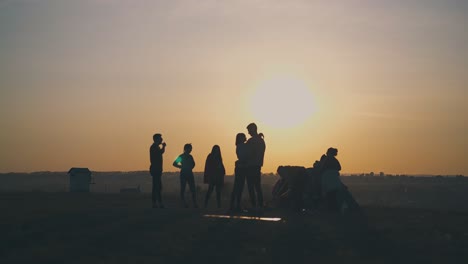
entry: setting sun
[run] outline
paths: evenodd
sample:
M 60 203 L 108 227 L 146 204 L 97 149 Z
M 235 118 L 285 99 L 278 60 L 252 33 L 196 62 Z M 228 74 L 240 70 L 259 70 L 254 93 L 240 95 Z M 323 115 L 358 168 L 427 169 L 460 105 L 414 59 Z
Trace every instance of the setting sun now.
M 343 171 L 351 173 L 373 172 L 446 175 L 468 174 L 467 152 L 468 148 L 467 53 L 468 1 L 453 0 L 441 1 L 347 1 L 338 5 L 331 1 L 160 1 L 52 1 L 0 1 L 0 126 L 0 172 L 68 171 L 72 167 L 87 167 L 95 171 L 141 171 L 149 168 L 148 150 L 154 133 L 161 133 L 167 145 L 163 171 L 176 171 L 171 162 L 182 152 L 185 143 L 192 143 L 196 171 L 202 171 L 205 159 L 215 144 L 220 146 L 228 175 L 234 173 L 237 156 L 234 141 L 237 133 L 247 133 L 246 126 L 253 121 L 265 138 L 267 146 L 262 173 L 276 172 L 278 165 L 310 166 L 331 146 L 338 148 Z
M 266 80 L 260 83 L 257 87 L 251 99 L 251 111 L 255 118 L 270 126 L 277 128 L 287 128 L 299 125 L 306 121 L 315 111 L 315 106 L 312 94 L 308 86 L 303 81 L 287 76 L 283 76 Z

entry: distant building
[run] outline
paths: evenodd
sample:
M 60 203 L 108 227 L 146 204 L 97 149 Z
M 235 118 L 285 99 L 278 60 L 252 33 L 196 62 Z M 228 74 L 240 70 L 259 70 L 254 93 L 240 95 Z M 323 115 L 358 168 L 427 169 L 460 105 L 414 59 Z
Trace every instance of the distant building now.
M 69 177 L 70 181 L 69 190 L 71 192 L 89 192 L 90 190 L 91 178 L 91 171 L 87 168 L 71 168 L 68 172 Z

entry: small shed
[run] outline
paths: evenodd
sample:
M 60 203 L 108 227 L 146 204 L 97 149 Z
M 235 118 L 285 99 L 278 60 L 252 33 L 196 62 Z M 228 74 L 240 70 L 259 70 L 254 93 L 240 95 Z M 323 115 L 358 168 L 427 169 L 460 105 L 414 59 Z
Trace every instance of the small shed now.
M 90 191 L 91 177 L 91 171 L 87 168 L 74 168 L 76 167 L 69 169 L 68 173 L 70 181 L 70 183 L 69 188 L 70 192 L 88 192 Z

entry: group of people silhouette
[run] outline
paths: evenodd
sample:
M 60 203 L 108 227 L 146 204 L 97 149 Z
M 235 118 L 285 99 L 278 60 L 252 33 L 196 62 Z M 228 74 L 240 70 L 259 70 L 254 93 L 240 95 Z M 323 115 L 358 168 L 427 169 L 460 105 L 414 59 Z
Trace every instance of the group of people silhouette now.
M 273 200 L 279 207 L 283 206 L 288 207 L 294 210 L 306 213 L 316 213 L 320 211 L 347 213 L 360 211 L 360 207 L 349 191 L 347 187 L 341 180 L 340 175 L 341 165 L 336 157 L 338 154 L 338 149 L 331 147 L 321 156 L 320 160 L 316 160 L 311 168 L 307 168 L 300 166 L 279 166 L 277 171 L 280 178 L 272 189 Z
M 235 163 L 235 176 L 233 189 L 231 195 L 230 210 L 241 210 L 241 199 L 245 183 L 246 181 L 251 203 L 254 208 L 261 208 L 264 206 L 262 189 L 261 184 L 261 169 L 263 165 L 264 157 L 266 146 L 263 133 L 258 133 L 256 123 L 251 123 L 246 127 L 250 136 L 249 140 L 244 133 L 237 133 L 235 142 L 237 159 Z M 224 183 L 225 169 L 221 153 L 221 149 L 218 145 L 214 145 L 211 152 L 207 157 L 204 170 L 204 183 L 208 184 L 208 190 L 205 197 L 204 204 L 206 209 L 211 195 L 216 189 L 216 197 L 217 207 L 221 209 L 221 193 Z M 161 134 L 158 133 L 153 135 L 153 143 L 150 148 L 150 173 L 152 177 L 152 204 L 153 208 L 164 208 L 161 192 L 162 188 L 163 156 L 166 146 Z M 182 153 L 173 161 L 173 166 L 180 169 L 180 197 L 184 207 L 189 207 L 185 197 L 185 191 L 188 184 L 192 197 L 193 208 L 198 208 L 197 197 L 193 168 L 195 167 L 195 162 L 191 154 L 192 148 L 192 144 L 185 144 Z

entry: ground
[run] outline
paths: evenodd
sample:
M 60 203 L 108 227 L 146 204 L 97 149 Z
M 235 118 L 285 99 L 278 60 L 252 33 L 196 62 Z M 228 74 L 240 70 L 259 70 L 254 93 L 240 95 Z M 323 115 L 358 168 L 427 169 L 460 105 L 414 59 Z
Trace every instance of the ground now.
M 205 214 L 225 214 L 227 209 L 182 209 L 176 196 L 166 196 L 166 209 L 151 209 L 149 193 L 124 194 L 112 193 L 19 192 L 0 192 L 0 263 L 257 263 L 439 263 L 468 263 L 468 212 L 407 208 L 395 208 L 367 205 L 363 206 L 364 216 L 327 214 L 303 215 L 272 208 L 265 210 L 264 216 L 282 217 L 281 221 L 275 222 L 235 219 L 217 219 L 204 217 Z

